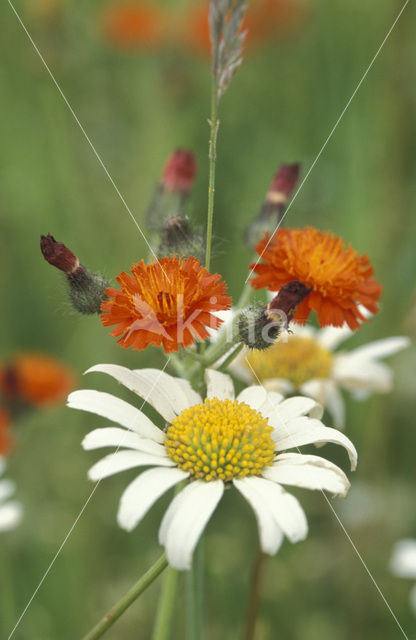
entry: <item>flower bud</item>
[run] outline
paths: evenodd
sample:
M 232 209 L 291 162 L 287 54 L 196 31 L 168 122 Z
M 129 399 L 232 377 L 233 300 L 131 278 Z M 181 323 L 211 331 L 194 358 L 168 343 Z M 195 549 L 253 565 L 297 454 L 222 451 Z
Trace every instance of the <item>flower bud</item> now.
M 202 261 L 204 253 L 204 242 L 202 237 L 193 231 L 189 219 L 178 214 L 167 217 L 164 221 L 161 232 L 161 243 L 158 251 L 158 255 L 162 256 L 179 254 L 177 255 L 192 255 Z
M 105 291 L 108 286 L 108 282 L 101 274 L 89 272 L 79 261 L 76 255 L 62 243 L 56 241 L 52 235 L 48 234 L 47 236 L 41 236 L 41 250 L 45 260 L 65 273 L 70 289 L 70 296 L 73 306 L 81 313 L 86 314 L 99 313 L 101 308 L 102 301 L 106 299 Z
M 167 191 L 178 192 L 184 194 L 189 192 L 193 184 L 196 173 L 196 162 L 194 154 L 191 151 L 182 149 L 176 149 L 171 155 L 165 167 L 161 180 L 161 184 Z
M 252 349 L 264 350 L 272 346 L 280 333 L 281 327 L 281 322 L 267 316 L 267 307 L 263 306 L 257 306 L 253 305 L 241 312 L 238 327 L 240 339 L 246 346 Z
M 74 272 L 80 265 L 78 259 L 73 252 L 68 249 L 62 242 L 57 242 L 50 233 L 46 236 L 42 235 L 40 243 L 41 251 L 46 261 L 67 274 Z
M 281 165 L 276 173 L 257 218 L 252 222 L 246 230 L 244 236 L 246 244 L 251 248 L 258 242 L 265 232 L 272 234 L 276 229 L 280 222 L 285 208 L 290 196 L 294 189 L 299 178 L 300 168 L 300 163 L 296 163 L 288 165 Z
M 277 320 L 279 318 L 285 322 L 285 328 L 288 329 L 290 321 L 292 320 L 298 306 L 309 294 L 312 290 L 313 286 L 307 287 L 304 283 L 294 280 L 282 286 L 277 294 L 267 306 L 267 315 L 269 318 Z
M 273 207 L 278 207 L 285 206 L 299 178 L 300 170 L 300 164 L 298 163 L 287 165 L 281 165 L 276 174 L 271 185 L 266 197 L 266 203 Z

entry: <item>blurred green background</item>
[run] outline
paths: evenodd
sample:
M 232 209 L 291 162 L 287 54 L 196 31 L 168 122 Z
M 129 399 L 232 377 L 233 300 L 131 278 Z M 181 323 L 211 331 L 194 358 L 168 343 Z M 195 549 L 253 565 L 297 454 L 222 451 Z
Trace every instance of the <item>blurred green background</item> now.
M 152 348 L 140 354 L 121 350 L 95 317 L 78 317 L 67 304 L 65 284 L 39 254 L 39 234 L 49 232 L 72 248 L 89 268 L 103 271 L 109 279 L 147 254 L 146 246 L 6 1 L 0 6 L 0 283 L 2 304 L 0 354 L 3 360 L 17 351 L 38 350 L 60 357 L 78 374 L 97 362 L 115 362 L 133 367 L 164 365 L 164 356 Z M 214 268 L 224 276 L 236 297 L 246 277 L 249 255 L 241 240 L 243 229 L 254 217 L 279 163 L 301 161 L 304 176 L 395 18 L 403 2 L 371 0 L 299 0 L 299 20 L 251 48 L 221 105 L 214 232 Z M 16 0 L 16 7 L 132 211 L 140 223 L 166 159 L 176 146 L 193 149 L 200 166 L 188 213 L 204 228 L 207 198 L 209 61 L 177 43 L 154 50 L 123 51 L 107 44 L 100 28 L 101 1 Z M 287 216 L 287 225 L 331 229 L 371 258 L 384 289 L 380 312 L 347 346 L 397 334 L 416 335 L 415 267 L 416 195 L 416 10 L 411 2 Z M 392 395 L 348 405 L 348 432 L 361 456 L 348 498 L 332 502 L 410 638 L 416 626 L 407 601 L 411 583 L 390 576 L 387 564 L 393 543 L 401 537 L 416 537 L 415 488 L 415 349 L 392 358 L 397 384 Z M 311 526 L 308 541 L 293 546 L 286 542 L 267 569 L 256 640 L 330 640 L 399 638 L 400 632 L 320 493 L 298 492 Z M 85 473 L 99 454 L 84 453 L 79 444 L 86 431 L 106 421 L 61 407 L 34 414 L 14 426 L 19 444 L 10 461 L 7 476 L 15 478 L 25 514 L 22 526 L 0 538 L 0 636 L 6 638 L 92 490 Z M 20 640 L 68 640 L 81 637 L 158 556 L 157 527 L 170 496 L 163 498 L 131 535 L 118 529 L 115 518 L 119 495 L 134 471 L 104 481 L 94 495 L 13 637 Z M 257 538 L 254 516 L 237 495 L 228 491 L 207 530 L 206 640 L 241 639 L 250 571 Z M 150 639 L 160 579 L 105 636 L 110 640 Z M 184 589 L 179 595 L 172 639 L 184 638 Z M 178 21 L 192 2 L 157 1 Z M 123 393 L 117 385 L 92 376 L 78 384 Z M 346 469 L 346 457 L 328 446 L 328 455 Z

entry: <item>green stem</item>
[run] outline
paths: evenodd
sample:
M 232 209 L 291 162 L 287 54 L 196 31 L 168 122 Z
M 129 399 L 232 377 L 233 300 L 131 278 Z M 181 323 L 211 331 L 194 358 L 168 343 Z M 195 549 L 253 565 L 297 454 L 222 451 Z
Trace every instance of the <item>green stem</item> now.
M 216 144 L 219 124 L 217 117 L 218 100 L 217 95 L 217 81 L 214 74 L 212 79 L 211 100 L 211 115 L 209 123 L 210 127 L 209 154 L 209 176 L 208 199 L 207 226 L 206 249 L 205 264 L 206 270 L 210 269 L 212 233 L 214 205 L 215 183 Z
M 179 577 L 179 572 L 171 567 L 168 567 L 158 608 L 152 640 L 168 640 L 171 633 L 171 624 L 174 607 L 177 588 Z
M 187 574 L 186 578 L 187 624 L 187 632 L 186 636 L 187 640 L 202 640 L 203 600 L 203 594 L 204 559 L 203 544 L 203 539 L 201 539 L 196 550 L 192 568 Z
M 240 352 L 243 348 L 244 347 L 244 343 L 240 343 L 227 357 L 217 370 L 221 371 L 225 371 L 228 366 Z
M 250 588 L 247 618 L 244 639 L 247 640 L 254 640 L 256 624 L 260 603 L 262 579 L 264 571 L 264 565 L 265 557 L 259 546 L 258 548 L 252 570 Z
M 153 565 L 124 596 L 120 599 L 98 623 L 84 636 L 82 640 L 95 640 L 101 637 L 116 621 L 126 610 L 152 583 L 163 571 L 169 565 L 164 552 L 157 561 Z
M 236 307 L 237 310 L 239 310 L 247 306 L 247 305 L 250 301 L 252 293 L 253 293 L 253 289 L 248 281 L 244 286 Z

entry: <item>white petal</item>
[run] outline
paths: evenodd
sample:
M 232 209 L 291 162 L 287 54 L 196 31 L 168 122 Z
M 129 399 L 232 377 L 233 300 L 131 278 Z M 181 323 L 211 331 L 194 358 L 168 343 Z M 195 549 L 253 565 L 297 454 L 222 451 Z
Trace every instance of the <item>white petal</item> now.
M 240 491 L 241 485 L 249 485 L 252 492 L 257 492 L 257 500 L 262 502 L 265 508 L 268 508 L 275 521 L 293 544 L 307 537 L 308 528 L 305 514 L 296 498 L 285 491 L 281 486 L 263 478 L 252 476 L 232 481 Z
M 129 469 L 141 466 L 164 466 L 166 467 L 175 466 L 175 464 L 171 459 L 131 450 L 126 450 L 113 453 L 103 458 L 90 468 L 88 475 L 89 479 L 93 481 L 97 481 L 114 474 Z
M 229 399 L 234 400 L 234 386 L 231 377 L 228 375 L 212 369 L 206 369 L 205 374 L 205 378 L 207 386 L 207 398 L 217 398 L 220 400 Z
M 161 443 L 165 440 L 165 434 L 159 429 L 140 411 L 130 404 L 110 394 L 93 390 L 80 390 L 72 393 L 68 396 L 67 403 L 69 407 L 90 412 L 109 419 L 137 433 L 143 437 L 147 437 Z
M 91 368 L 85 373 L 96 372 L 106 373 L 135 393 L 154 408 L 167 422 L 170 422 L 185 409 L 190 406 L 186 393 L 182 389 L 181 385 L 177 383 L 176 379 L 163 371 L 155 369 L 150 369 L 132 370 L 118 365 L 102 364 Z
M 345 496 L 348 491 L 350 484 L 345 474 L 341 469 L 331 462 L 318 456 L 293 453 L 287 453 L 278 455 L 272 467 L 267 467 L 263 472 L 263 477 L 275 482 L 315 490 L 325 490 L 337 495 Z
M 179 378 L 175 378 L 176 382 L 182 389 L 186 395 L 188 400 L 188 407 L 194 406 L 203 402 L 201 396 L 193 389 L 188 380 L 183 379 Z
M 0 504 L 6 500 L 14 493 L 15 489 L 15 484 L 13 481 L 8 479 L 3 479 L 5 480 L 0 481 Z
M 263 381 L 264 387 L 269 391 L 278 392 L 284 396 L 286 396 L 297 391 L 293 384 L 289 381 L 285 379 L 281 378 L 274 378 L 272 379 L 267 379 Z
M 325 349 L 331 351 L 335 350 L 337 346 L 353 335 L 353 331 L 349 329 L 348 325 L 345 324 L 341 327 L 331 327 L 333 326 L 326 327 L 317 332 L 316 337 L 317 342 Z
M 186 472 L 176 468 L 154 468 L 143 472 L 128 485 L 121 497 L 117 518 L 120 526 L 124 529 L 129 531 L 133 530 L 155 502 L 161 496 L 172 487 L 190 475 Z
M 275 520 L 268 507 L 263 501 L 256 488 L 249 483 L 242 482 L 241 480 L 235 479 L 233 482 L 235 486 L 251 506 L 255 514 L 258 526 L 260 542 L 260 546 L 263 552 L 273 556 L 277 552 L 281 545 L 284 537 L 281 529 Z
M 334 359 L 333 375 L 334 379 L 341 385 L 348 390 L 362 392 L 362 391 L 384 393 L 391 391 L 393 384 L 392 370 L 386 364 L 381 362 L 368 360 L 359 356 L 348 354 L 340 354 Z
M 191 568 L 192 555 L 198 541 L 206 525 L 223 494 L 225 484 L 220 480 L 206 482 L 202 481 L 193 481 L 179 494 L 173 500 L 162 521 L 159 533 L 159 542 L 165 546 L 168 561 L 171 566 L 179 570 L 183 570 Z
M 410 346 L 411 342 L 410 338 L 403 336 L 395 336 L 369 343 L 350 351 L 348 355 L 361 357 L 370 360 L 384 358 L 394 354 Z
M 251 370 L 248 366 L 246 361 L 247 355 L 249 352 L 248 348 L 244 347 L 243 349 L 230 364 L 227 369 L 237 378 L 250 385 L 253 381 L 253 374 Z
M 20 504 L 16 502 L 8 502 L 8 503 L 0 507 L 0 531 L 4 531 L 12 529 L 18 525 L 21 521 L 23 512 Z
M 404 539 L 395 544 L 393 551 L 393 553 L 390 564 L 391 571 L 396 575 L 406 578 L 416 578 L 416 540 L 412 539 Z
M 280 405 L 281 401 L 283 400 L 283 396 L 279 393 L 272 391 L 268 391 L 265 399 L 263 403 L 257 409 L 265 418 L 269 419 L 275 412 Z
M 326 427 L 318 420 L 306 417 L 301 417 L 287 424 L 287 428 L 276 429 L 272 436 L 276 443 L 276 447 L 279 452 L 284 450 L 298 447 L 309 444 L 324 444 L 329 442 L 343 446 L 347 451 L 350 461 L 352 470 L 356 469 L 357 459 L 357 452 L 352 442 L 344 434 L 337 430 L 332 428 Z
M 101 428 L 94 430 L 86 435 L 82 441 L 82 445 L 85 450 L 91 450 L 111 446 L 119 448 L 127 448 L 165 457 L 167 456 L 166 448 L 162 445 L 150 439 L 142 437 L 135 433 L 115 427 L 109 427 L 107 428 Z
M 323 412 L 322 406 L 310 397 L 296 396 L 285 400 L 275 407 L 275 411 L 269 415 L 269 421 L 272 426 L 279 427 L 283 424 L 287 423 L 294 419 L 305 415 L 309 415 L 314 418 L 321 419 Z
M 259 410 L 259 408 L 263 405 L 267 398 L 267 392 L 263 386 L 259 385 L 256 385 L 245 388 L 238 396 L 236 401 L 245 403 L 255 410 Z
M 345 407 L 341 392 L 338 388 L 337 384 L 334 380 L 326 379 L 313 379 L 306 382 L 301 386 L 300 391 L 305 394 L 313 398 L 319 403 L 327 408 L 333 420 L 334 424 L 337 428 L 343 429 L 345 425 Z M 311 416 L 315 418 L 320 416 Z

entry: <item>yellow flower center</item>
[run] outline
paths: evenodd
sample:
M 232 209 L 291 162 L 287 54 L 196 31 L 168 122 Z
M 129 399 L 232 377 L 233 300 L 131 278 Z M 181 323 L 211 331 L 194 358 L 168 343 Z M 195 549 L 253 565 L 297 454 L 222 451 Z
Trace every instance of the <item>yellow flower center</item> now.
M 330 374 L 333 358 L 331 353 L 322 347 L 312 338 L 296 336 L 289 336 L 286 342 L 278 342 L 264 351 L 252 350 L 247 357 L 249 362 L 259 379 L 263 381 L 267 379 L 282 378 L 292 382 L 297 389 L 306 381 L 316 378 L 326 378 Z
M 173 420 L 167 431 L 165 443 L 169 457 L 182 469 L 189 472 L 193 478 L 209 481 L 218 478 L 226 482 L 249 475 L 260 475 L 264 468 L 271 465 L 273 461 L 275 445 L 270 435 L 273 430 L 263 416 L 246 404 L 230 400 L 220 400 L 213 398 L 185 410 Z

